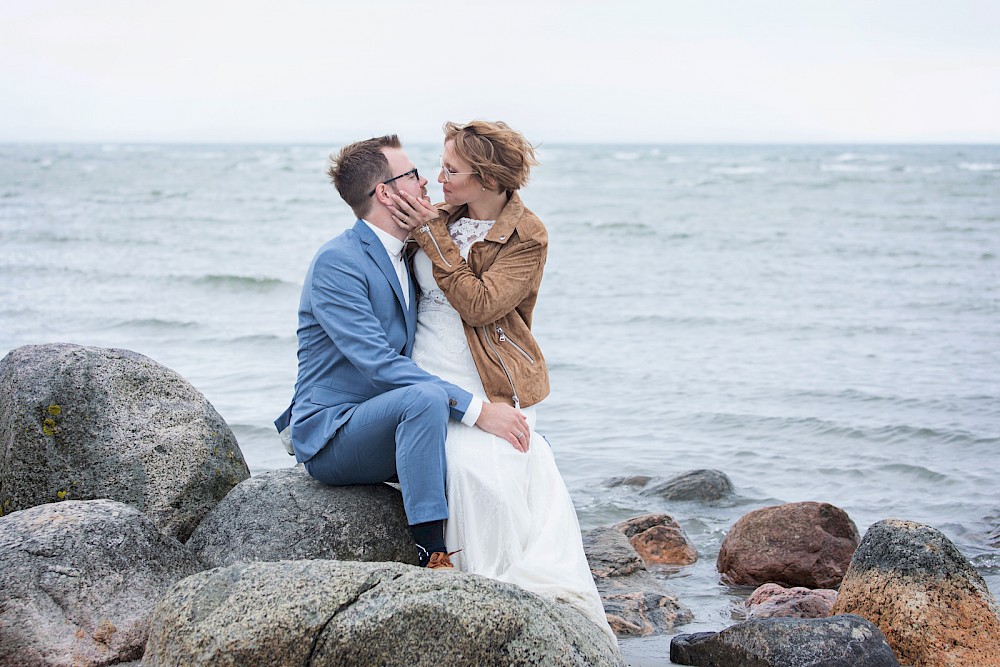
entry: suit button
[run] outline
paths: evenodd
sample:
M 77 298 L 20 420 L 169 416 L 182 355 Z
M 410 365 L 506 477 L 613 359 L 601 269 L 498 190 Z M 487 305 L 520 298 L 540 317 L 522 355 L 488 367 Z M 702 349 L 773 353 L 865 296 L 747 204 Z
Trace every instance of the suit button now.
M 454 407 L 457 406 L 457 400 L 453 399 L 449 399 L 449 405 L 450 407 Z

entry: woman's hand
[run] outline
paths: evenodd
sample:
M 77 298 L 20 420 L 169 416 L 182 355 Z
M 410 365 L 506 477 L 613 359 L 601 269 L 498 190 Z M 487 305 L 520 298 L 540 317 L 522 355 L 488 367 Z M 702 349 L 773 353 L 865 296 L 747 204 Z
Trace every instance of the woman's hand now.
M 412 233 L 422 226 L 436 219 L 439 215 L 437 209 L 433 207 L 429 201 L 422 198 L 417 198 L 405 191 L 399 191 L 399 194 L 389 193 L 396 205 L 390 209 L 397 225 L 404 230 Z
M 530 429 L 527 421 L 523 413 L 511 406 L 504 403 L 498 403 L 484 402 L 481 414 L 476 423 L 477 427 L 507 441 L 518 451 L 524 453 L 528 451 L 530 443 Z

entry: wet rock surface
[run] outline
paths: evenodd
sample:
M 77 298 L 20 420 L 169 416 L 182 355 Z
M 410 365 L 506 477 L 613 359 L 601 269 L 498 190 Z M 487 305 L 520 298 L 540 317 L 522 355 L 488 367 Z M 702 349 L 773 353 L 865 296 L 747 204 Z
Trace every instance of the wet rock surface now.
M 697 551 L 681 527 L 671 516 L 664 514 L 646 514 L 615 524 L 614 528 L 623 533 L 647 565 L 673 565 L 682 566 L 689 565 L 697 561 Z
M 776 584 L 764 584 L 753 592 L 745 602 L 747 610 L 747 618 L 765 618 L 782 617 L 805 618 L 821 618 L 829 616 L 838 592 L 831 589 L 810 589 L 802 587 L 786 588 Z

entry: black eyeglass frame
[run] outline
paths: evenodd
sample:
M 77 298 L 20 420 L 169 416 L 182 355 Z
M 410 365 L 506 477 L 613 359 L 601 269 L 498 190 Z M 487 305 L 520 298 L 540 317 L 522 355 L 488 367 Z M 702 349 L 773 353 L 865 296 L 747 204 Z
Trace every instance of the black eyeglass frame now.
M 404 173 L 389 179 L 381 182 L 381 184 L 387 185 L 392 182 L 399 179 L 412 175 L 416 180 L 419 180 L 419 175 L 418 168 L 414 168 Z M 368 193 L 367 197 L 372 197 L 375 193 L 377 189 L 377 186 Z

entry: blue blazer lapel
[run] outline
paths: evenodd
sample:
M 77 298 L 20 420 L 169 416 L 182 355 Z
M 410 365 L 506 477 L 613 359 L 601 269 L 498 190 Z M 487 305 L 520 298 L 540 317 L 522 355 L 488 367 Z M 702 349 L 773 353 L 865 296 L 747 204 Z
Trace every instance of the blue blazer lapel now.
M 372 258 L 391 286 L 396 296 L 400 306 L 406 315 L 407 328 L 409 337 L 410 324 L 402 290 L 394 268 L 391 263 L 387 252 L 381 242 L 364 221 L 358 219 L 354 228 L 360 238 L 365 244 L 367 252 Z

